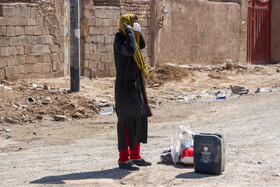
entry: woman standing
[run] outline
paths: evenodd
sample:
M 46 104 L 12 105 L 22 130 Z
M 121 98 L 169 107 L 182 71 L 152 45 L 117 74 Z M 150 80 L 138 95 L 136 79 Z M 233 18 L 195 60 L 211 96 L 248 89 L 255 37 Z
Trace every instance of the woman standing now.
M 119 160 L 118 159 L 119 168 L 123 169 L 138 170 L 140 166 L 148 166 L 152 164 L 144 160 L 140 155 L 140 143 L 147 143 L 147 136 L 148 122 L 147 117 L 152 115 L 151 111 L 148 105 L 144 81 L 142 74 L 148 77 L 148 71 L 149 67 L 145 64 L 141 49 L 145 48 L 145 42 L 140 32 L 140 25 L 138 24 L 138 20 L 136 16 L 132 14 L 125 14 L 120 19 L 120 31 L 116 34 L 114 44 L 114 54 L 116 70 L 117 72 L 115 86 L 115 96 L 116 110 L 118 119 L 117 130 L 118 138 Z

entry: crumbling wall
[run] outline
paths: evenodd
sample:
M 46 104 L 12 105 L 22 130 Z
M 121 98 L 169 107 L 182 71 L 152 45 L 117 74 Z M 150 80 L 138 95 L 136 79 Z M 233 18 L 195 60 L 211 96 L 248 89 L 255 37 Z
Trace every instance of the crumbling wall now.
M 241 7 L 239 3 L 212 2 L 196 0 L 178 0 L 174 1 L 170 0 L 156 0 L 153 5 L 152 17 L 156 18 L 153 23 L 155 32 L 153 33 L 154 45 L 153 49 L 154 53 L 154 63 L 162 63 L 171 62 L 177 64 L 216 64 L 221 63 L 228 59 L 235 61 L 240 61 L 240 30 L 242 21 L 241 16 Z M 164 7 L 170 12 L 165 16 L 161 14 L 160 9 Z M 162 16 L 164 16 L 163 25 L 161 28 Z M 244 33 L 245 41 L 247 36 Z
M 12 79 L 38 77 L 54 77 L 63 75 L 63 63 L 63 56 L 62 52 L 63 42 L 63 31 L 60 27 L 60 21 L 59 17 L 63 16 L 60 12 L 56 11 L 60 8 L 55 8 L 58 2 L 50 1 L 33 1 L 24 0 L 20 1 L 1 1 L 0 6 L 0 79 Z
M 120 1 L 114 0 L 115 1 L 100 0 L 96 1 L 90 0 L 82 0 L 82 11 L 82 63 L 83 75 L 89 77 L 100 77 L 115 76 L 116 74 L 114 62 L 113 49 L 113 45 L 115 34 L 119 29 L 119 19 L 121 15 L 129 13 L 134 13 L 139 17 L 142 28 L 142 33 L 147 43 L 147 49 L 143 49 L 143 54 L 148 64 L 151 58 L 151 50 L 150 50 L 148 55 L 148 50 L 151 49 L 151 39 L 150 40 L 149 33 L 150 33 L 148 28 L 149 24 L 150 15 L 150 1 L 136 0 L 124 0 Z M 107 6 L 100 6 L 105 5 Z

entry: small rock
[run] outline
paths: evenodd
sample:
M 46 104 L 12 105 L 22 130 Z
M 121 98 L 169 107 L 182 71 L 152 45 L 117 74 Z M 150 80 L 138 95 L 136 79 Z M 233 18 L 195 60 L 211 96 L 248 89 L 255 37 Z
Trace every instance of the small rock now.
M 258 161 L 258 164 L 263 164 L 263 162 L 262 161 Z
M 34 98 L 30 97 L 28 97 L 28 102 L 34 103 L 35 102 Z
M 43 116 L 42 115 L 38 115 L 37 118 L 37 119 L 42 120 L 43 118 Z
M 277 69 L 276 72 L 279 73 L 280 73 L 280 69 Z
M 33 135 L 37 135 L 37 133 L 35 132 L 33 132 Z
M 83 116 L 83 114 L 78 111 L 76 113 L 75 111 L 72 115 L 73 118 L 82 118 Z
M 52 117 L 55 119 L 53 120 L 58 121 L 64 121 L 69 119 L 64 115 L 56 115 Z
M 13 138 L 10 136 L 6 136 L 6 140 L 7 139 Z
M 88 104 L 94 104 L 96 102 L 93 100 L 89 101 L 88 100 Z
M 33 89 L 34 88 L 37 88 L 39 86 L 36 84 L 32 84 Z
M 61 89 L 57 86 L 53 87 L 52 86 L 51 90 L 57 90 Z
M 122 184 L 120 185 L 125 185 L 127 184 L 123 181 L 119 182 Z
M 159 87 L 161 85 L 159 84 L 153 84 L 153 87 Z
M 5 132 L 10 133 L 13 131 L 10 129 L 4 129 Z
M 280 177 L 280 173 L 279 173 L 275 175 L 278 177 Z
M 50 90 L 52 88 L 48 85 L 44 85 L 44 90 Z
M 42 103 L 43 104 L 45 105 L 50 104 L 52 103 L 52 99 L 50 97 L 46 97 Z
M 47 101 L 51 101 L 51 98 L 50 97 L 46 97 L 45 100 Z

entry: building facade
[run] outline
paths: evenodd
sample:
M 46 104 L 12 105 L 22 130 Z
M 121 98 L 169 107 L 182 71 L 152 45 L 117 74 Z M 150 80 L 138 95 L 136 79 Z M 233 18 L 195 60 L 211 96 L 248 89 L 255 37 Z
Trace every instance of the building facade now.
M 280 1 L 276 0 L 176 0 L 82 0 L 81 8 L 81 74 L 88 77 L 100 77 L 115 76 L 115 69 L 113 57 L 113 46 L 114 36 L 118 29 L 119 19 L 121 15 L 128 13 L 136 14 L 139 18 L 142 26 L 142 33 L 146 41 L 147 45 L 143 52 L 146 62 L 152 65 L 165 63 L 186 64 L 218 64 L 228 60 L 246 63 L 248 59 L 248 14 L 250 1 L 259 1 L 263 3 L 270 2 L 270 24 L 269 28 L 270 37 L 269 44 L 270 48 L 269 57 L 269 62 L 280 62 L 280 35 L 278 31 L 280 27 L 279 15 Z M 34 0 L 0 0 L 0 79 L 39 78 L 58 77 L 69 75 L 69 67 L 70 61 L 69 56 L 70 41 L 69 22 L 70 18 L 69 7 L 69 0 L 52 0 L 48 1 Z

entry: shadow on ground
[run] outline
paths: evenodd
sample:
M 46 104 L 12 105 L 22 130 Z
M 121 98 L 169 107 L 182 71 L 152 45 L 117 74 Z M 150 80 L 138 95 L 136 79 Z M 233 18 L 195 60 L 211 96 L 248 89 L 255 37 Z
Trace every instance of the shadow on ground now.
M 63 181 L 70 180 L 77 180 L 96 179 L 111 179 L 118 180 L 130 174 L 131 172 L 127 170 L 123 170 L 118 168 L 116 168 L 112 169 L 104 170 L 100 171 L 86 172 L 77 173 L 62 175 L 54 176 L 50 176 L 44 177 L 40 179 L 33 181 L 29 182 L 32 184 L 65 184 L 65 182 Z
M 159 161 L 161 162 L 157 162 L 157 164 L 168 166 L 182 169 L 193 169 L 193 166 L 180 163 L 175 164 L 175 165 L 172 163 L 167 163 L 163 162 Z
M 188 172 L 186 173 L 182 173 L 176 176 L 175 178 L 186 179 L 198 179 L 203 178 L 216 177 L 217 175 L 201 174 L 194 172 Z

